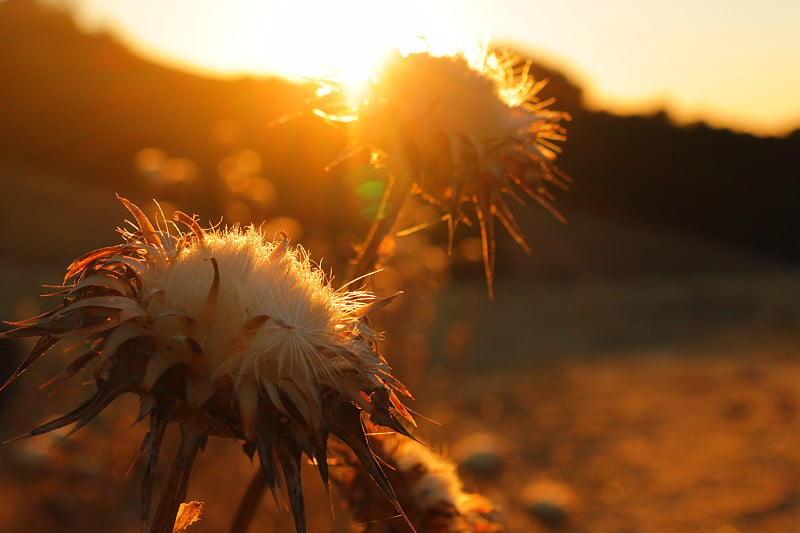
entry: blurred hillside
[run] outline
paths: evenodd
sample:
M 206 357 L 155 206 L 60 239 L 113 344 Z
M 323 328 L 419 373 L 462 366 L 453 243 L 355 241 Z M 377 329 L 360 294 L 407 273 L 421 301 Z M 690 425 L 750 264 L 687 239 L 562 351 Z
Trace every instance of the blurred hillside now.
M 346 227 L 366 228 L 367 220 L 356 215 L 362 207 L 352 189 L 354 172 L 342 167 L 327 173 L 323 170 L 346 145 L 342 133 L 309 116 L 281 121 L 301 110 L 314 89 L 278 79 L 213 80 L 168 69 L 139 59 L 107 35 L 82 35 L 66 13 L 50 10 L 30 0 L 0 2 L 0 128 L 0 158 L 67 176 L 73 187 L 115 191 L 139 200 L 157 197 L 199 213 L 205 219 L 221 215 L 232 193 L 221 178 L 220 162 L 246 148 L 261 156 L 258 172 L 276 192 L 258 197 L 236 196 L 254 219 L 290 215 L 302 221 L 308 231 L 338 234 Z M 665 114 L 629 117 L 587 111 L 581 104 L 581 90 L 557 71 L 539 65 L 533 73 L 551 80 L 542 96 L 558 98 L 557 109 L 568 111 L 572 117 L 561 167 L 576 179 L 569 194 L 560 194 L 557 203 L 565 209 L 620 224 L 693 234 L 700 239 L 748 249 L 778 260 L 800 261 L 795 219 L 800 159 L 800 129 L 786 138 L 761 138 L 697 124 L 684 128 L 674 126 Z M 5 172 L 0 177 L 5 189 L 16 176 Z M 541 225 L 539 217 L 525 217 L 529 224 Z M 502 241 L 500 255 L 511 244 Z

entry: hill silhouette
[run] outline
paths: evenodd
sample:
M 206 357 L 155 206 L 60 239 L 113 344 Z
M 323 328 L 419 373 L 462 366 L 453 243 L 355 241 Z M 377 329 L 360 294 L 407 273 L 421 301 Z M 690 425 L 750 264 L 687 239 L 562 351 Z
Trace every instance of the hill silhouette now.
M 254 150 L 262 156 L 261 173 L 277 185 L 281 201 L 260 214 L 267 216 L 292 214 L 312 226 L 334 230 L 340 225 L 353 223 L 353 198 L 338 184 L 343 172 L 326 173 L 324 169 L 346 145 L 343 133 L 308 115 L 284 122 L 278 120 L 300 110 L 314 89 L 277 78 L 218 80 L 168 69 L 139 58 L 106 34 L 82 34 L 67 13 L 47 8 L 31 0 L 14 0 L 0 3 L 0 72 L 4 73 L 0 91 L 0 158 L 28 162 L 64 173 L 80 184 L 113 183 L 114 189 L 131 196 L 153 196 L 154 190 L 134 164 L 135 155 L 148 146 L 192 162 L 197 177 L 190 186 L 180 183 L 160 187 L 158 197 L 187 204 L 202 215 L 211 216 L 219 211 L 218 199 L 225 194 L 218 177 L 218 163 L 239 147 Z M 678 229 L 722 242 L 751 248 L 781 260 L 800 261 L 795 223 L 800 172 L 800 129 L 785 138 L 764 138 L 712 128 L 700 123 L 678 128 L 665 113 L 626 117 L 587 110 L 582 104 L 582 90 L 556 70 L 538 64 L 533 74 L 550 79 L 543 96 L 556 96 L 557 108 L 573 115 L 561 167 L 575 179 L 571 192 L 559 195 L 558 205 L 624 221 Z

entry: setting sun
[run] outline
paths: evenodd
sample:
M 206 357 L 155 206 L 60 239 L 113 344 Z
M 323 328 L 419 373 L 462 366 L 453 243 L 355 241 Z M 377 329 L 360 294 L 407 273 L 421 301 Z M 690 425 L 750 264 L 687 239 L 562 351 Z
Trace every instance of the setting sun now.
M 141 2 L 116 6 L 114 15 L 106 20 L 102 6 L 85 2 L 81 20 L 88 26 L 106 26 L 129 37 L 141 51 L 165 60 L 220 74 L 228 75 L 277 73 L 289 77 L 325 77 L 364 78 L 390 49 L 418 46 L 422 36 L 435 35 L 435 42 L 425 42 L 434 51 L 451 51 L 465 46 L 471 39 L 468 31 L 457 17 L 438 15 L 420 2 L 395 3 L 386 1 L 370 2 L 353 0 L 331 3 L 276 1 L 272 2 L 241 1 L 222 4 L 205 0 L 193 5 L 195 13 L 205 13 L 205 17 L 193 17 L 188 21 L 185 8 L 173 2 Z
M 760 134 L 786 134 L 800 121 L 800 108 L 795 96 L 800 79 L 795 71 L 800 52 L 796 29 L 800 16 L 796 2 L 775 0 L 771 9 L 755 10 L 744 1 L 702 4 L 681 0 L 671 3 L 590 2 L 586 0 L 566 0 L 557 3 L 526 0 L 449 0 L 396 2 L 353 0 L 336 2 L 272 0 L 190 1 L 47 0 L 52 3 L 71 5 L 84 29 L 110 31 L 141 54 L 166 64 L 217 76 L 277 74 L 302 77 L 326 75 L 361 76 L 387 48 L 424 35 L 453 50 L 488 38 L 517 47 L 561 68 L 585 89 L 586 102 L 592 107 L 624 113 L 651 112 L 664 107 L 682 123 L 698 120 Z

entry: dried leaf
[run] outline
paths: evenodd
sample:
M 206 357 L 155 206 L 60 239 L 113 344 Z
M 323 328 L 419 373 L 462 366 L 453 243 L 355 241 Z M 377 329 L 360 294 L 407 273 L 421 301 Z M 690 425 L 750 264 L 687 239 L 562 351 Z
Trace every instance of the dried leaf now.
M 203 508 L 203 502 L 192 501 L 187 503 L 181 503 L 178 512 L 173 531 L 173 533 L 180 533 L 185 531 L 192 523 L 199 521 Z

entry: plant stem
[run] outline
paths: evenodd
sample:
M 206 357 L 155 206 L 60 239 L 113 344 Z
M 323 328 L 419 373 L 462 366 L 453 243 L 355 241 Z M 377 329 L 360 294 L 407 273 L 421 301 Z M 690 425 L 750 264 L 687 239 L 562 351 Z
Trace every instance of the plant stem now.
M 267 481 L 262 469 L 258 468 L 255 474 L 251 480 L 236 512 L 229 533 L 246 533 L 255 516 L 256 511 L 267 486 Z
M 375 269 L 378 251 L 381 244 L 392 229 L 401 211 L 409 192 L 408 179 L 397 179 L 393 177 L 390 181 L 384 194 L 378 214 L 362 247 L 349 280 L 355 280 L 370 273 Z M 350 287 L 354 289 L 359 287 Z
M 156 510 L 150 529 L 150 533 L 172 533 L 179 507 L 184 500 L 187 491 L 191 470 L 198 453 L 207 438 L 207 432 L 199 431 L 182 427 L 182 433 L 181 444 L 173 463 L 159 503 Z

